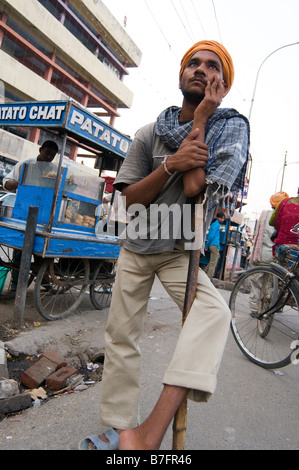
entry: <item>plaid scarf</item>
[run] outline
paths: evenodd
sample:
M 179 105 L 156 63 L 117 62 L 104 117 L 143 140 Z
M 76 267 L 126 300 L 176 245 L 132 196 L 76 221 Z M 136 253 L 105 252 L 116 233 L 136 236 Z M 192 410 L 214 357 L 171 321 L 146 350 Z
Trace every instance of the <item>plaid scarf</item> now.
M 248 120 L 234 109 L 224 108 L 220 108 L 208 119 L 205 131 L 206 136 L 205 141 L 208 146 L 209 155 L 209 159 L 205 169 L 208 187 L 206 192 L 207 208 L 209 210 L 216 206 L 219 201 L 229 194 L 237 196 L 238 192 L 243 190 L 249 152 L 249 125 Z M 179 123 L 179 116 L 181 108 L 173 106 L 163 111 L 157 118 L 156 127 L 156 133 L 160 138 L 162 142 L 172 150 L 177 150 L 181 143 L 191 132 L 193 121 L 182 124 Z M 243 119 L 247 126 L 248 132 L 245 143 L 244 139 L 244 134 L 230 119 L 235 117 Z M 220 143 L 221 135 L 225 127 L 228 129 L 227 135 L 230 139 L 224 139 Z M 229 146 L 233 144 L 238 149 L 238 153 L 231 152 Z

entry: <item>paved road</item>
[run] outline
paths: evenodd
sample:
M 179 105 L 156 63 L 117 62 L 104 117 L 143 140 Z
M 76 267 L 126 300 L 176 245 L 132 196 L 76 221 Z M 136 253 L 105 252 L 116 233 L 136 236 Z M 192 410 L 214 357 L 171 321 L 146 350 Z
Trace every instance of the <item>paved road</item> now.
M 185 450 L 271 449 L 298 449 L 299 422 L 298 411 L 299 367 L 292 365 L 280 370 L 281 375 L 258 367 L 248 361 L 239 350 L 230 333 L 219 374 L 217 391 L 207 404 L 196 404 L 188 401 L 188 420 Z M 29 409 L 16 416 L 7 418 L 0 422 L 0 450 L 56 450 L 61 449 L 72 450 L 76 449 L 81 438 L 101 430 L 98 425 L 98 404 L 101 391 L 101 383 L 99 382 L 82 392 L 65 395 L 52 399 L 39 407 Z M 177 335 L 181 327 L 181 315 L 160 285 L 156 282 L 148 308 L 148 313 L 144 322 L 144 331 L 141 344 L 143 356 L 141 410 L 143 419 L 149 413 L 161 390 L 161 377 L 172 353 Z M 40 329 L 36 328 L 29 333 L 22 333 L 12 343 L 16 349 L 25 349 L 32 354 L 44 346 L 48 349 L 59 347 L 63 353 L 75 354 L 76 349 L 83 350 L 87 348 L 102 349 L 104 342 L 104 327 L 108 311 L 96 312 L 90 309 L 90 302 L 85 313 L 75 315 L 64 321 L 43 323 Z M 170 428 L 160 449 L 171 450 L 172 432 Z M 230 292 L 220 289 L 221 293 L 228 302 Z

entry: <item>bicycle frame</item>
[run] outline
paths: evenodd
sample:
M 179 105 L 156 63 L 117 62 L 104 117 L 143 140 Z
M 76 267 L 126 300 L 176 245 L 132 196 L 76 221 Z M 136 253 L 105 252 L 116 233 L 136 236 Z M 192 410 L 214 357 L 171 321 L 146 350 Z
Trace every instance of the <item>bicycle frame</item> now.
M 278 271 L 281 273 L 285 274 L 284 281 L 284 285 L 282 289 L 279 294 L 279 297 L 278 297 L 273 305 L 261 313 L 251 313 L 252 318 L 256 318 L 259 320 L 263 319 L 264 316 L 269 314 L 273 316 L 276 312 L 276 311 L 284 307 L 289 299 L 290 298 L 290 294 L 288 293 L 286 298 L 283 303 L 280 303 L 281 299 L 283 298 L 285 293 L 289 291 L 288 290 L 290 284 L 292 280 L 295 276 L 293 273 L 291 273 L 284 268 L 275 264 L 276 263 L 271 263 L 270 266 L 274 268 L 273 269 Z M 278 267 L 280 269 L 275 269 Z

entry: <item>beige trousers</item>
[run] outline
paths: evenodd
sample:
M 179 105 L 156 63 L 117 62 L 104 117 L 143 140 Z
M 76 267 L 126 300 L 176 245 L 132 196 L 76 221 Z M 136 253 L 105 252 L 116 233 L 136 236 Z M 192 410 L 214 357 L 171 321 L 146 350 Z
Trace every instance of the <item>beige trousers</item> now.
M 143 316 L 147 311 L 147 303 L 156 274 L 168 293 L 182 311 L 183 308 L 189 257 L 188 253 L 179 251 L 150 255 L 138 255 L 122 248 L 119 257 L 116 277 L 106 331 L 105 359 L 100 402 L 100 419 L 102 425 L 124 429 L 132 428 L 139 424 L 140 349 L 138 343 L 140 336 Z M 216 388 L 217 375 L 227 338 L 231 316 L 227 304 L 203 271 L 199 268 L 198 284 L 196 297 L 179 336 L 174 354 L 163 378 L 164 384 L 186 387 L 190 389 L 188 398 L 198 401 L 206 401 Z
M 210 249 L 210 259 L 208 264 L 205 269 L 205 272 L 211 281 L 213 279 L 215 271 L 217 266 L 218 260 L 220 255 L 219 250 L 217 246 L 211 246 Z

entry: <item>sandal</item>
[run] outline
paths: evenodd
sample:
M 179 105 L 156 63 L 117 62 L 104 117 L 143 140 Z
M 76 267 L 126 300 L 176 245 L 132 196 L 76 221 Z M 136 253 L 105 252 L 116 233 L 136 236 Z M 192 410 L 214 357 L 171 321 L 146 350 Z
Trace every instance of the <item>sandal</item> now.
M 118 450 L 119 435 L 113 428 L 103 433 L 104 434 L 109 442 L 102 441 L 99 437 L 98 435 L 90 436 L 80 441 L 79 446 L 79 450 Z M 89 448 L 90 444 L 94 445 L 93 446 Z

